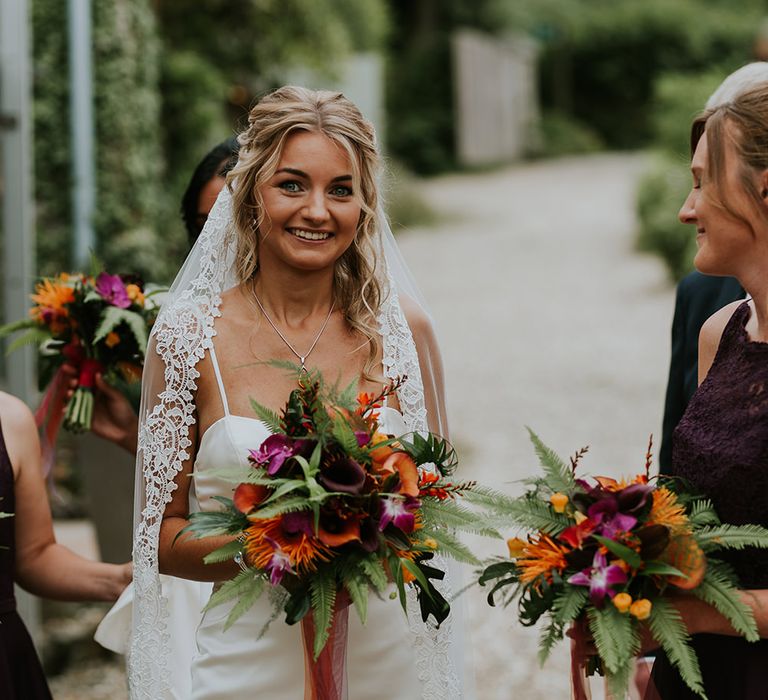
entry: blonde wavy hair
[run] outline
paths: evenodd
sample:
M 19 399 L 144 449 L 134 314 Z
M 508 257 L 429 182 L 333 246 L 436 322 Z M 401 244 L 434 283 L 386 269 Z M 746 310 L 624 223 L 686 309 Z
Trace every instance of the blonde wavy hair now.
M 362 115 L 358 108 L 341 93 L 326 91 L 315 91 L 295 86 L 284 86 L 266 95 L 250 111 L 248 128 L 239 135 L 240 150 L 238 163 L 227 176 L 227 184 L 232 192 L 236 246 L 236 274 L 240 283 L 252 279 L 259 269 L 259 230 L 266 217 L 260 189 L 276 172 L 287 137 L 298 131 L 321 133 L 337 143 L 348 155 L 352 168 L 353 190 L 362 208 L 354 242 L 336 262 L 334 277 L 334 301 L 352 330 L 361 333 L 368 341 L 369 353 L 363 374 L 368 379 L 379 379 L 373 374 L 380 348 L 376 319 L 384 295 L 379 262 L 384 257 L 377 231 L 378 192 L 376 182 L 380 161 L 374 128 Z

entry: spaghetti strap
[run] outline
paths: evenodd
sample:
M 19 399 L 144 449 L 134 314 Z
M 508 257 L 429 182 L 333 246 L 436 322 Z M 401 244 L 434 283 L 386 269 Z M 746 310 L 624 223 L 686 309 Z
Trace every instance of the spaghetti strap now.
M 226 416 L 230 416 L 229 406 L 222 378 L 213 343 L 212 342 L 210 349 L 211 359 L 215 374 L 219 389 L 224 412 Z

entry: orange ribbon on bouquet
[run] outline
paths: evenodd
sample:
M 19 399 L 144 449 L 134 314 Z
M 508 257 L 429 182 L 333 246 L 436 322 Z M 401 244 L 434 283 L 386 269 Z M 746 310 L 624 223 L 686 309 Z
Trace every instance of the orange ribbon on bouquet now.
M 318 658 L 314 659 L 314 647 L 315 631 L 314 616 L 310 610 L 301 620 L 302 637 L 304 646 L 305 672 L 305 689 L 304 700 L 348 700 L 347 673 L 347 654 L 349 599 L 343 592 L 337 595 L 329 637 Z
M 56 440 L 66 409 L 69 374 L 62 365 L 56 372 L 44 394 L 40 404 L 34 415 L 37 428 L 41 431 L 42 458 L 44 474 L 48 476 L 53 468 Z M 95 382 L 95 375 L 103 369 L 102 364 L 94 359 L 86 357 L 82 344 L 75 338 L 62 348 L 61 352 L 67 364 L 78 373 L 78 387 L 93 389 Z

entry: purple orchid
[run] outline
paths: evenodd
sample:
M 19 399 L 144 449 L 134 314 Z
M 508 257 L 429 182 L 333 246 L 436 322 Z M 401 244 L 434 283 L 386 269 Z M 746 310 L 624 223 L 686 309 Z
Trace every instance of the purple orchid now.
M 283 578 L 286 573 L 294 573 L 289 557 L 276 541 L 268 537 L 263 538 L 274 548 L 273 554 L 266 566 L 266 571 L 269 572 L 271 585 L 276 586 L 280 584 Z
M 370 436 L 367 432 L 363 431 L 354 431 L 355 436 L 359 447 L 363 447 L 368 444 L 370 440 Z
M 633 516 L 619 512 L 617 499 L 612 495 L 603 498 L 589 507 L 587 514 L 590 520 L 597 524 L 596 532 L 600 535 L 614 539 L 617 532 L 628 532 L 637 523 L 637 519 Z
M 112 275 L 102 272 L 97 276 L 95 287 L 99 295 L 112 305 L 124 309 L 130 307 L 132 302 L 128 296 L 125 285 L 118 275 Z
M 273 434 L 264 440 L 258 450 L 250 450 L 250 458 L 260 466 L 266 466 L 267 472 L 270 476 L 275 475 L 281 468 L 285 461 L 296 454 L 297 448 L 293 441 L 288 436 L 281 434 Z
M 567 581 L 573 585 L 588 586 L 590 590 L 589 594 L 591 602 L 598 607 L 602 604 L 606 595 L 613 599 L 616 593 L 612 586 L 626 583 L 627 576 L 624 570 L 616 565 L 607 565 L 606 557 L 599 550 L 595 553 L 592 566 L 570 576 Z
M 414 511 L 420 507 L 420 503 L 419 499 L 408 497 L 389 496 L 381 499 L 381 505 L 379 525 L 379 530 L 382 531 L 391 523 L 396 527 L 407 533 L 413 532 L 415 525 L 415 518 Z

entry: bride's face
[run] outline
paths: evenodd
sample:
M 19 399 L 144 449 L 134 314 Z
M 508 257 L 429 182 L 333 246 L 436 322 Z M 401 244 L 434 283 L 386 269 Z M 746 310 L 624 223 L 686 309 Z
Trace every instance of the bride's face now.
M 293 268 L 311 271 L 332 267 L 353 242 L 361 212 L 360 204 L 352 185 L 352 167 L 346 152 L 330 138 L 321 133 L 298 131 L 288 137 L 275 173 L 260 191 L 264 206 L 265 218 L 260 228 L 259 263 L 262 269 L 274 265 L 287 265 Z

